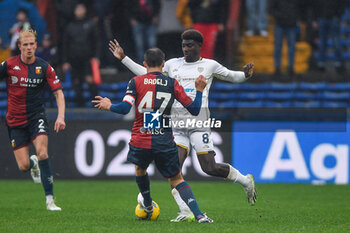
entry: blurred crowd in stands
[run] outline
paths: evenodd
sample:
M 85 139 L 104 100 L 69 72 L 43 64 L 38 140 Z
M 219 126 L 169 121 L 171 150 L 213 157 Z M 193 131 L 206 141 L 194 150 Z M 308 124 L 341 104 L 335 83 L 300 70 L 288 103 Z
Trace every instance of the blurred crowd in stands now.
M 346 60 L 350 59 L 344 55 L 345 47 L 350 46 L 346 37 L 350 32 L 350 25 L 344 25 L 343 20 L 349 8 L 350 0 L 34 0 L 30 1 L 20 0 L 0 0 L 0 23 L 1 61 L 19 53 L 16 43 L 20 29 L 32 27 L 37 30 L 39 46 L 36 55 L 48 61 L 64 79 L 64 74 L 69 74 L 78 107 L 84 104 L 83 84 L 87 85 L 91 96 L 99 92 L 91 73 L 91 58 L 100 63 L 101 71 L 126 71 L 125 67 L 112 56 L 108 49 L 108 41 L 116 37 L 127 55 L 139 63 L 143 62 L 143 53 L 149 47 L 159 47 L 164 51 L 167 59 L 182 56 L 180 36 L 185 28 L 195 28 L 204 34 L 204 42 L 201 57 L 213 58 L 231 68 L 241 70 L 240 53 L 237 47 L 246 38 L 273 38 L 273 47 L 274 71 L 271 75 L 279 76 L 283 73 L 291 77 L 295 75 L 294 62 L 297 41 L 303 40 L 309 44 L 312 49 L 312 55 L 309 60 L 308 70 L 314 69 L 320 72 L 329 71 L 329 63 L 339 75 L 346 74 Z M 281 64 L 283 38 L 287 38 L 288 64 L 286 73 Z
M 246 31 L 241 35 L 268 37 L 268 24 L 274 23 L 274 53 L 276 73 L 280 72 L 281 49 L 283 37 L 287 38 L 288 43 L 289 73 L 293 74 L 295 44 L 298 39 L 301 23 L 307 26 L 305 39 L 314 49 L 319 51 L 320 58 L 317 65 L 320 70 L 324 70 L 326 60 L 328 38 L 332 40 L 334 46 L 335 66 L 339 72 L 344 71 L 341 38 L 341 18 L 349 4 L 348 0 L 239 0 L 87 0 L 0 0 L 0 17 L 2 49 L 11 48 L 11 55 L 18 55 L 16 43 L 20 29 L 32 27 L 38 31 L 40 45 L 39 54 L 55 66 L 63 65 L 63 70 L 74 68 L 75 64 L 70 64 L 74 61 L 81 64 L 93 57 L 99 58 L 102 67 L 116 66 L 116 63 L 108 50 L 108 41 L 116 37 L 130 56 L 140 63 L 143 61 L 143 52 L 148 48 L 157 46 L 164 50 L 168 58 L 182 56 L 180 40 L 181 33 L 184 29 L 193 27 L 203 33 L 205 40 L 203 46 L 202 57 L 223 59 L 227 59 L 222 54 L 226 44 L 225 39 L 231 14 L 239 14 L 234 23 L 239 23 L 237 28 L 241 31 Z M 236 11 L 235 6 L 241 7 Z M 221 45 L 215 50 L 217 44 Z M 119 69 L 123 69 L 119 64 Z

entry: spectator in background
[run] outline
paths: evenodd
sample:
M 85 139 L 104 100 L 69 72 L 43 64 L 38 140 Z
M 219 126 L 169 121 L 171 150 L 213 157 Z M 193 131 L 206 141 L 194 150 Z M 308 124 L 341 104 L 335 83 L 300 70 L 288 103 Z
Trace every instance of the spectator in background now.
M 55 68 L 58 67 L 59 63 L 57 51 L 57 47 L 54 44 L 52 39 L 52 35 L 49 33 L 45 33 L 47 34 L 44 34 L 42 42 L 41 42 L 36 51 L 35 55 L 48 62 L 51 66 Z M 49 103 L 51 104 L 46 106 L 54 106 L 54 98 L 50 97 L 46 99 L 46 103 L 49 104 Z M 46 89 L 45 92 L 50 93 Z M 52 96 L 48 94 L 47 94 L 46 96 Z M 56 75 L 60 76 L 59 74 Z
M 29 2 L 21 0 L 0 0 L 0 36 L 2 40 L 2 49 L 6 49 L 11 43 L 11 36 L 9 36 L 9 32 L 11 28 L 17 21 L 16 17 L 18 9 L 25 9 L 28 14 L 28 18 L 32 28 L 34 28 L 37 32 L 37 38 L 39 43 L 40 43 L 45 32 L 45 22 L 40 15 L 38 10 L 35 5 Z
M 90 59 L 99 57 L 99 37 L 96 25 L 94 21 L 86 17 L 87 11 L 85 4 L 78 3 L 75 8 L 75 20 L 68 25 L 64 33 L 63 48 L 63 71 L 65 72 L 71 68 L 72 81 L 73 87 L 75 91 L 77 107 L 85 106 L 85 101 L 83 95 L 83 85 L 85 81 L 88 83 L 91 96 L 91 98 L 98 95 L 98 87 L 94 82 L 91 73 Z
M 159 17 L 159 22 L 157 30 L 158 34 L 157 45 L 162 51 L 165 51 L 165 53 L 168 58 L 175 57 L 182 57 L 183 55 L 182 51 L 179 40 L 180 42 L 181 35 L 184 29 L 180 22 L 176 18 L 176 7 L 179 1 L 175 0 L 161 0 L 161 7 Z
M 268 37 L 267 28 L 268 23 L 267 6 L 267 0 L 246 0 L 247 20 L 247 28 L 246 33 L 245 31 L 246 36 L 253 36 L 256 29 L 260 30 L 259 31 L 260 36 Z
M 143 57 L 146 50 L 150 48 L 156 47 L 157 42 L 156 38 L 156 27 L 158 23 L 158 20 L 160 8 L 160 0 L 129 0 L 128 3 L 129 4 L 128 9 L 130 9 L 130 23 L 132 27 L 134 41 L 135 41 L 137 61 L 140 63 L 142 63 L 144 59 Z
M 317 24 L 315 20 L 315 14 L 317 10 L 318 2 L 314 0 L 306 0 L 301 2 L 300 9 L 301 10 L 300 14 L 301 18 L 300 29 L 300 35 L 299 37 L 300 41 L 304 41 L 310 45 L 312 50 L 312 56 L 310 56 L 309 61 L 309 70 L 314 70 L 317 66 L 316 60 L 314 54 L 315 52 L 318 48 L 318 35 Z
M 325 63 L 327 59 L 327 45 L 328 37 L 331 37 L 333 43 L 335 59 L 334 57 L 334 64 L 337 72 L 342 74 L 345 70 L 343 63 L 343 59 L 341 43 L 340 38 L 340 19 L 345 10 L 346 4 L 346 0 L 331 0 L 333 1 L 325 0 L 319 0 L 315 5 L 317 8 L 316 12 L 317 21 L 319 32 L 319 56 L 318 67 L 320 71 L 325 71 Z
M 17 41 L 19 37 L 20 32 L 23 30 L 27 30 L 31 28 L 31 25 L 29 21 L 28 13 L 26 9 L 21 8 L 17 10 L 17 15 L 16 17 L 17 21 L 11 28 L 9 32 L 11 39 L 10 47 L 11 51 L 11 56 L 15 56 L 20 54 L 20 51 L 17 45 Z
M 63 39 L 65 30 L 70 22 L 74 21 L 74 9 L 78 2 L 78 0 L 53 0 L 54 2 L 54 8 L 56 9 L 57 17 L 57 36 L 58 56 L 60 60 L 61 61 L 58 62 L 63 63 L 62 59 L 63 55 Z
M 128 9 L 129 5 L 129 2 L 124 0 L 114 0 L 110 2 L 109 8 L 106 11 L 107 17 L 105 18 L 105 22 L 111 30 L 111 38 L 120 38 L 120 40 L 127 42 L 132 42 L 130 43 L 125 43 L 124 48 L 128 53 L 132 54 L 132 57 L 136 57 L 134 55 L 136 51 L 134 47 L 133 41 L 132 28 L 128 26 L 124 26 L 130 24 L 131 15 Z M 109 53 L 107 54 L 109 60 L 111 57 L 113 62 L 112 64 L 120 70 L 128 70 L 119 62 L 115 61 L 113 56 Z M 108 40 L 110 38 L 107 32 Z
M 281 74 L 281 59 L 282 51 L 283 37 L 286 36 L 288 43 L 288 74 L 293 77 L 294 73 L 295 47 L 296 42 L 297 26 L 298 17 L 299 18 L 300 4 L 299 0 L 270 0 L 270 14 L 274 17 L 275 21 L 274 36 L 274 52 L 275 74 L 277 76 Z
M 178 0 L 178 2 L 176 8 L 176 18 L 182 23 L 183 27 L 187 29 L 192 27 L 193 25 L 192 19 L 190 14 L 190 10 L 188 7 L 188 0 Z
M 36 56 L 41 58 L 49 63 L 54 67 L 57 67 L 58 63 L 57 56 L 57 48 L 53 43 L 51 34 L 47 33 L 45 34 L 44 34 L 42 43 L 38 46 L 36 53 Z
M 100 41 L 99 45 L 101 46 L 99 50 L 101 52 L 100 55 L 100 60 L 101 66 L 105 67 L 109 67 L 113 65 L 114 61 L 113 57 L 108 51 L 108 43 L 113 37 L 110 16 L 111 13 L 114 13 L 112 8 L 113 4 L 112 1 L 108 0 L 106 1 L 93 1 L 93 5 L 94 19 L 96 22 L 100 39 Z
M 218 31 L 223 33 L 226 16 L 226 10 L 224 6 L 224 1 L 218 0 L 189 0 L 188 5 L 194 25 L 193 28 L 201 32 L 204 38 L 201 53 L 201 57 L 207 58 L 211 59 L 214 58 L 214 54 L 217 36 Z
M 36 0 L 36 5 L 41 16 L 42 16 L 46 23 L 46 30 L 49 31 L 50 31 L 50 40 L 54 43 L 56 44 L 58 41 L 57 34 L 58 30 L 57 25 L 57 13 L 54 4 L 53 5 L 54 0 Z

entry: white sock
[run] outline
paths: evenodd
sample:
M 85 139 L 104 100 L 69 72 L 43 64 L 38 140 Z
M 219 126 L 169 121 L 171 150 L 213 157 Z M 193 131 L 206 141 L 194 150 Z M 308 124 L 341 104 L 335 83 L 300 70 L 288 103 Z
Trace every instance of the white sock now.
M 229 166 L 230 170 L 228 175 L 226 179 L 231 181 L 236 182 L 240 184 L 245 187 L 247 187 L 249 184 L 250 180 L 245 176 L 241 174 L 238 170 L 234 168 L 229 164 L 226 164 Z
M 189 213 L 187 212 L 192 213 L 190 209 L 187 205 L 182 199 L 179 193 L 176 188 L 173 188 L 172 190 L 172 194 L 179 208 L 181 213 Z
M 46 203 L 48 203 L 52 201 L 53 201 L 53 195 L 47 195 L 46 198 Z

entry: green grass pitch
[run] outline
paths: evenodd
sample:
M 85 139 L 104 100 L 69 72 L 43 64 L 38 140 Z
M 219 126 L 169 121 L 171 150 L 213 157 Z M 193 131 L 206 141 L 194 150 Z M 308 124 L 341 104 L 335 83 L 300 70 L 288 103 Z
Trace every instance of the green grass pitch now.
M 243 189 L 238 185 L 234 185 L 227 182 L 189 182 L 195 194 L 201 209 L 216 222 L 212 224 L 184 223 L 170 223 L 170 219 L 176 216 L 178 210 L 170 191 L 168 183 L 164 181 L 151 181 L 151 189 L 152 197 L 160 206 L 160 218 L 156 221 L 147 221 L 137 220 L 134 213 L 138 191 L 136 183 L 132 181 L 69 181 L 55 180 L 55 187 L 56 204 L 64 209 L 60 212 L 50 212 L 45 209 L 45 200 L 41 186 L 29 181 L 0 180 L 0 232 L 4 233 L 15 232 L 137 232 L 187 232 L 328 232 L 350 232 L 350 187 L 330 185 L 321 186 L 282 184 L 258 184 L 258 203 L 254 206 L 248 205 Z

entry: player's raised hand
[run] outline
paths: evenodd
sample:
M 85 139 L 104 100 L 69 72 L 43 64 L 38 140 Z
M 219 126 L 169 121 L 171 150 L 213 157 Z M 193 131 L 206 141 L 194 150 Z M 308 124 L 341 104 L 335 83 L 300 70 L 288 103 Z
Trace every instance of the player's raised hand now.
M 94 107 L 99 109 L 102 110 L 110 110 L 110 108 L 112 104 L 110 99 L 106 97 L 96 96 L 95 95 L 95 100 L 92 100 L 92 103 L 95 104 Z
M 254 69 L 254 63 L 252 62 L 249 63 L 243 66 L 243 70 L 245 74 L 246 79 L 247 78 L 249 78 L 253 75 Z
M 122 60 L 125 56 L 124 52 L 122 48 L 119 44 L 117 40 L 115 38 L 113 41 L 109 41 L 109 49 L 112 53 L 117 59 Z
M 200 76 L 196 78 L 195 83 L 196 90 L 200 91 L 202 92 L 206 86 L 207 83 L 205 77 L 202 75 L 200 75 Z
M 57 117 L 54 127 L 54 129 L 57 133 L 61 130 L 64 130 L 66 126 L 66 124 L 63 118 L 61 117 Z

